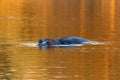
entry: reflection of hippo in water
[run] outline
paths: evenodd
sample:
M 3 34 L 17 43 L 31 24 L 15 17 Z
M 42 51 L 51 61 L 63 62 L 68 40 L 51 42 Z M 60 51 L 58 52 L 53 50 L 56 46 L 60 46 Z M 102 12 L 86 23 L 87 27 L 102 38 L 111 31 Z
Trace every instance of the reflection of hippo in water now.
M 85 44 L 89 42 L 89 40 L 78 37 L 65 37 L 63 38 L 58 38 L 52 39 L 48 38 L 40 40 L 39 41 L 38 46 L 41 48 L 48 48 L 52 46 L 53 45 L 65 45 L 78 44 Z

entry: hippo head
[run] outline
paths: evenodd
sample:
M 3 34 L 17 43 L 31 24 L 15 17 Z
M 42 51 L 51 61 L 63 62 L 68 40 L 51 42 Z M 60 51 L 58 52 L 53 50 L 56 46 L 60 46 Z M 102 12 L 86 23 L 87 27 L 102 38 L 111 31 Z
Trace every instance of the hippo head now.
M 52 39 L 46 38 L 47 39 L 39 40 L 38 45 L 40 47 L 49 47 L 50 45 L 54 45 L 55 43 L 56 42 Z

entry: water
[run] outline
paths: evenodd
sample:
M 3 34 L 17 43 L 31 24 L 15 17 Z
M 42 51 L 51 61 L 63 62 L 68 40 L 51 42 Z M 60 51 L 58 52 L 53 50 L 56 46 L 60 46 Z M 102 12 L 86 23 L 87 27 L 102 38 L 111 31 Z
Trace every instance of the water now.
M 0 80 L 120 80 L 120 49 L 119 51 L 120 43 L 120 32 L 119 34 L 120 29 L 119 16 L 120 12 L 119 7 L 120 9 L 119 3 L 120 1 L 114 0 L 109 0 L 111 1 L 105 0 L 66 0 L 27 0 L 0 0 Z M 94 41 L 92 44 L 77 46 L 78 47 L 62 48 L 40 49 L 36 45 L 39 39 L 47 38 L 54 38 L 65 37 L 67 36 L 78 36 Z

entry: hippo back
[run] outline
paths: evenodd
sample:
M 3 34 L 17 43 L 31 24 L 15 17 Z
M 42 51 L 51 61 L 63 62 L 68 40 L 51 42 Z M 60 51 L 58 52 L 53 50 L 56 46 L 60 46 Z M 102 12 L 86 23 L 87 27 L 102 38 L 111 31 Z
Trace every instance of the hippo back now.
M 87 42 L 89 42 L 89 40 L 83 38 L 77 37 L 64 37 L 66 38 L 62 38 L 61 41 L 66 44 L 83 44 Z

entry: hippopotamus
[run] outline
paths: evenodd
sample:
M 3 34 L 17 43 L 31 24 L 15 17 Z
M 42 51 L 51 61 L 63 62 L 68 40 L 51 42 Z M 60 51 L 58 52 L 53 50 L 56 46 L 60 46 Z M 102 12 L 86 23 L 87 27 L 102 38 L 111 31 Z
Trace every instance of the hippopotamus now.
M 57 38 L 49 39 L 51 38 L 40 39 L 38 43 L 38 46 L 41 48 L 49 48 L 53 46 L 54 45 L 66 45 L 79 44 L 85 44 L 91 41 L 88 40 L 80 37 L 65 37 L 63 38 Z

